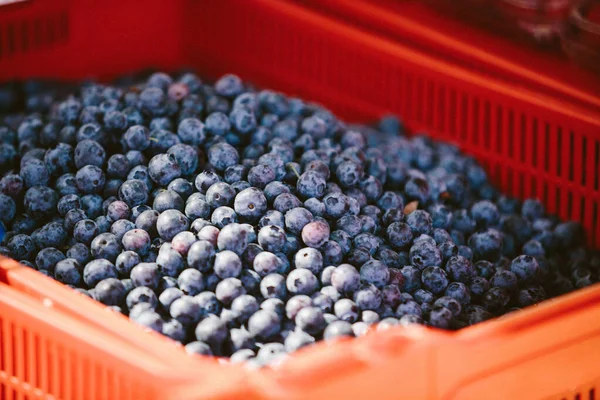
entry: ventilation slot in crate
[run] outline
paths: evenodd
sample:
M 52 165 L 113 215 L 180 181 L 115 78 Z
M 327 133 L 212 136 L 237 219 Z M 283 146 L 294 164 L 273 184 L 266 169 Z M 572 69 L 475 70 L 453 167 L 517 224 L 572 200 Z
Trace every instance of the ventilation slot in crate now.
M 49 48 L 66 43 L 69 38 L 69 16 L 67 11 L 59 11 L 35 18 L 19 20 L 12 20 L 5 23 L 0 23 L 0 60 L 9 58 L 22 53 L 34 52 Z

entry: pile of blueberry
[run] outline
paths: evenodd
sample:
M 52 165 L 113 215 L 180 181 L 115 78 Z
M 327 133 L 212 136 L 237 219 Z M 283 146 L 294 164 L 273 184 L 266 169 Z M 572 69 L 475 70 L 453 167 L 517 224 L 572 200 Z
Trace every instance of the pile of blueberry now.
M 184 344 L 189 353 L 230 357 L 233 362 L 248 361 L 254 365 L 267 365 L 302 347 L 343 336 L 362 336 L 371 329 L 385 329 L 393 325 L 422 324 L 445 329 L 462 328 L 597 282 L 600 256 L 585 249 L 582 226 L 548 216 L 539 200 L 517 201 L 498 193 L 488 182 L 483 168 L 451 144 L 436 142 L 422 135 L 407 137 L 399 120 L 385 117 L 376 127 L 347 125 L 318 105 L 267 90 L 257 91 L 233 75 L 226 75 L 210 86 L 188 72 L 175 80 L 165 73 L 153 73 L 143 84 L 119 86 L 86 83 L 61 102 L 53 90 L 32 83 L 17 90 L 0 90 L 0 99 L 21 98 L 25 112 L 5 114 L 0 122 L 0 229 L 7 231 L 0 245 L 0 252 L 126 315 L 134 321 Z

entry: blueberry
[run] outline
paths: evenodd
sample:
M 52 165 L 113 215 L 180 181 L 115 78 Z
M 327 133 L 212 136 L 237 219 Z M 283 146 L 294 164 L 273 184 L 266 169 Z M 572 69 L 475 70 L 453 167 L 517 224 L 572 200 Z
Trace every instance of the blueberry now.
M 445 269 L 453 281 L 465 283 L 469 283 L 476 275 L 477 273 L 470 260 L 462 256 L 458 255 L 459 256 L 454 256 L 449 259 L 446 264 Z
M 48 186 L 50 179 L 50 174 L 47 168 L 45 163 L 41 160 L 35 158 L 31 158 L 23 162 L 23 160 L 20 172 L 20 175 L 26 188 L 29 188 L 35 186 Z
M 236 278 L 226 278 L 217 284 L 215 292 L 217 299 L 223 304 L 227 306 L 231 304 L 234 299 L 246 293 L 246 291 L 242 284 L 240 280 Z
M 323 257 L 323 261 L 324 265 L 337 265 L 341 263 L 343 259 L 343 252 L 341 246 L 336 242 L 332 240 L 328 240 L 322 245 L 320 249 Z
M 302 122 L 301 127 L 303 132 L 310 135 L 316 139 L 324 138 L 327 134 L 328 127 L 327 126 L 327 122 L 323 119 L 316 115 L 306 118 Z
M 172 209 L 180 211 L 184 211 L 184 201 L 179 194 L 173 191 L 169 190 L 163 190 L 155 196 L 153 203 L 152 208 L 160 213 Z
M 296 268 L 307 269 L 314 274 L 319 274 L 323 268 L 323 257 L 321 253 L 317 250 L 313 248 L 304 248 L 297 252 L 294 258 L 294 261 Z
M 167 186 L 172 181 L 182 175 L 182 169 L 175 155 L 171 154 L 158 154 L 149 161 L 148 168 L 148 173 L 152 181 L 162 186 Z
M 240 258 L 237 254 L 232 251 L 227 250 L 223 250 L 216 254 L 214 265 L 214 270 L 216 275 L 223 279 L 233 277 L 237 277 L 240 275 L 242 268 L 242 262 Z
M 29 188 L 25 194 L 23 203 L 27 213 L 34 218 L 40 219 L 49 217 L 54 213 L 58 203 L 58 196 L 55 191 L 45 186 L 35 186 L 30 188 Z
M 361 310 L 377 310 L 382 303 L 383 299 L 381 291 L 375 286 L 371 284 L 364 284 L 359 287 L 359 289 L 353 293 L 353 298 L 357 306 Z
M 474 219 L 478 226 L 484 227 L 488 227 L 495 226 L 499 222 L 500 214 L 496 205 L 492 202 L 488 200 L 482 200 L 472 205 L 470 211 L 471 217 Z
M 229 333 L 225 324 L 225 323 L 215 316 L 210 316 L 199 322 L 195 329 L 195 335 L 198 340 L 207 344 L 210 346 L 214 353 L 220 351 L 220 347 L 227 338 Z
M 363 168 L 357 163 L 353 161 L 343 161 L 336 169 L 335 174 L 339 182 L 342 187 L 349 188 L 357 185 L 361 179 L 363 175 Z
M 278 272 L 281 266 L 281 262 L 279 258 L 274 254 L 270 252 L 264 251 L 257 254 L 254 259 L 253 264 L 253 269 L 261 276 L 265 276 L 271 273 Z
M 189 221 L 184 214 L 177 210 L 170 209 L 165 211 L 159 215 L 156 224 L 157 231 L 161 238 L 168 241 L 172 240 L 177 234 L 188 229 L 189 227 Z
M 198 323 L 201 317 L 201 310 L 200 306 L 194 297 L 183 295 L 179 295 L 176 299 L 172 300 L 168 308 L 170 316 L 176 320 L 184 326 L 190 326 Z M 161 293 L 159 300 L 164 297 Z
M 15 198 L 19 196 L 22 192 L 24 187 L 24 181 L 19 175 L 10 173 L 3 176 L 0 180 L 0 192 L 8 196 Z M 69 193 L 63 194 L 65 195 Z
M 337 317 L 341 320 L 346 322 L 353 323 L 357 321 L 359 316 L 358 312 L 359 312 L 357 305 L 353 301 L 349 299 L 341 299 L 336 301 L 334 305 L 334 312 Z
M 423 312 L 421 306 L 416 302 L 412 300 L 407 301 L 402 303 L 398 305 L 395 311 L 395 315 L 397 318 L 401 318 L 406 315 L 414 315 L 420 317 L 422 317 Z
M 543 288 L 534 286 L 530 287 L 527 287 L 520 290 L 518 296 L 518 305 L 521 307 L 525 307 L 536 304 L 540 302 L 546 298 L 546 294 Z
M 175 301 L 180 298 L 185 296 L 183 292 L 179 289 L 175 287 L 171 287 L 162 291 L 162 292 L 158 298 L 158 301 L 163 309 L 170 312 L 170 308 Z
M 205 285 L 204 278 L 201 272 L 193 268 L 187 268 L 180 273 L 178 277 L 178 284 L 180 289 L 186 294 L 193 296 L 201 292 L 205 289 Z
M 121 277 L 129 277 L 132 269 L 141 262 L 140 257 L 138 254 L 132 251 L 126 251 L 118 255 L 115 264 L 115 266 L 118 272 Z
M 337 192 L 327 194 L 324 198 L 323 201 L 325 205 L 325 215 L 332 219 L 338 219 L 349 213 L 350 207 L 350 203 L 349 198 L 345 195 L 341 193 Z
M 211 219 L 211 223 L 220 229 L 229 224 L 234 223 L 238 221 L 238 216 L 232 208 L 225 206 L 221 206 L 214 210 Z
M 484 295 L 482 301 L 482 305 L 489 311 L 493 313 L 501 312 L 506 306 L 510 300 L 508 292 L 504 289 L 500 287 L 491 287 Z
M 304 208 L 300 207 L 296 207 L 291 209 L 285 213 L 285 226 L 288 231 L 293 234 L 298 235 L 302 233 L 303 228 L 313 220 L 313 216 L 309 211 Z
M 445 271 L 438 267 L 428 267 L 423 270 L 421 277 L 421 281 L 425 289 L 429 291 L 434 294 L 440 294 L 445 290 L 449 283 L 447 275 Z
M 139 264 L 132 268 L 130 275 L 131 279 L 135 287 L 144 286 L 151 289 L 156 289 L 159 283 L 160 276 L 159 266 L 155 263 L 144 262 Z
M 168 191 L 172 191 L 178 194 L 182 199 L 187 200 L 193 194 L 194 190 L 194 185 L 186 179 L 182 178 L 177 178 L 170 183 L 167 187 Z
M 261 309 L 256 312 L 249 318 L 248 325 L 248 330 L 252 336 L 262 340 L 271 338 L 279 332 L 281 328 L 281 321 L 279 316 L 273 311 Z
M 281 275 L 277 273 L 270 273 L 261 280 L 260 287 L 260 292 L 264 298 L 274 298 L 272 297 L 283 299 L 287 294 L 286 283 L 286 279 Z
M 461 313 L 462 309 L 461 303 L 453 297 L 447 296 L 442 296 L 435 301 L 433 305 L 434 309 L 437 307 L 442 307 L 446 308 L 452 312 L 453 317 L 457 317 Z
M 87 194 L 97 193 L 101 192 L 104 186 L 106 179 L 103 171 L 99 167 L 91 165 L 86 165 L 77 171 L 75 176 L 77 187 L 80 192 Z
M 503 246 L 503 239 L 501 233 L 494 229 L 488 229 L 484 231 L 475 233 L 470 237 L 468 242 L 470 247 L 473 251 L 473 256 L 477 259 L 496 260 L 501 254 Z
M 215 246 L 217 245 L 218 237 L 218 236 L 220 232 L 218 228 L 214 226 L 209 224 L 209 225 L 204 226 L 198 231 L 197 236 L 199 240 L 206 240 L 213 244 Z
M 406 216 L 406 224 L 410 227 L 416 237 L 421 234 L 431 235 L 433 229 L 432 220 L 431 216 L 426 211 L 422 210 L 415 210 Z
M 229 98 L 233 98 L 240 94 L 244 89 L 243 84 L 241 80 L 238 76 L 231 74 L 227 74 L 222 76 L 219 80 L 217 80 L 214 86 L 215 91 L 218 95 Z
M 93 260 L 86 264 L 83 270 L 83 280 L 87 286 L 92 287 L 96 286 L 97 283 L 105 279 L 110 278 L 117 278 L 117 271 L 115 266 L 108 260 L 100 258 L 100 259 Z
M 137 179 L 131 179 L 125 181 L 118 190 L 119 198 L 131 208 L 141 205 L 145 204 L 148 199 L 148 188 L 144 181 Z
M 209 345 L 203 342 L 199 341 L 189 342 L 185 347 L 185 350 L 187 354 L 212 356 L 214 354 L 213 353 Z
M 121 201 L 114 201 L 108 206 L 107 211 L 107 217 L 113 221 L 116 221 L 120 219 L 130 219 L 131 211 L 129 207 L 125 202 Z
M 305 244 L 310 247 L 316 248 L 320 248 L 329 238 L 330 231 L 329 226 L 327 223 L 320 221 L 316 221 L 306 224 L 302 229 L 302 239 Z
M 490 279 L 490 285 L 494 287 L 498 287 L 510 291 L 516 290 L 518 285 L 518 279 L 517 275 L 509 270 L 498 270 Z
M 125 288 L 123 284 L 119 279 L 113 278 L 108 278 L 99 282 L 96 286 L 94 290 L 94 299 L 106 305 L 111 306 L 118 306 L 122 304 L 126 297 Z
M 449 328 L 452 320 L 453 315 L 451 311 L 444 307 L 440 305 L 435 305 L 432 309 L 429 315 L 429 324 L 434 327 L 445 329 Z
M 477 272 L 478 276 L 488 279 L 495 273 L 495 269 L 494 265 L 490 262 L 485 260 L 480 260 L 475 263 L 474 266 Z
M 250 349 L 254 349 L 256 346 L 254 338 L 250 334 L 245 328 L 235 328 L 230 330 L 229 347 L 233 353 L 230 359 L 233 363 L 234 361 L 233 355 L 239 354 L 244 354 L 240 351 L 248 350 L 251 354 L 252 357 L 255 353 Z
M 232 146 L 226 143 L 218 143 L 211 146 L 208 150 L 208 159 L 210 163 L 213 167 L 219 171 L 224 171 L 228 167 L 238 164 L 239 160 L 239 155 L 236 149 Z
M 39 229 L 32 233 L 32 237 L 35 242 L 37 247 L 41 249 L 43 248 L 50 247 L 60 248 L 64 247 L 67 241 L 67 236 L 68 234 L 62 223 L 58 221 L 54 221 L 44 225 Z
M 539 265 L 535 257 L 533 257 L 530 255 L 522 255 L 512 260 L 510 266 L 510 270 L 520 279 L 525 281 L 529 281 L 534 279 L 538 273 L 539 269 Z
M 76 260 L 79 264 L 84 265 L 91 259 L 91 255 L 89 247 L 81 243 L 76 243 L 68 249 L 65 254 L 67 258 L 71 258 Z
M 315 343 L 315 338 L 311 335 L 303 331 L 299 330 L 300 331 L 294 331 L 289 334 L 286 338 L 284 342 L 285 350 L 288 352 L 293 352 L 298 350 L 304 347 L 311 345 Z
M 98 227 L 96 223 L 92 220 L 88 219 L 82 219 L 75 224 L 73 230 L 73 236 L 77 241 L 86 245 L 90 245 L 92 241 L 99 233 Z
M 286 282 L 287 289 L 290 293 L 295 294 L 302 294 L 309 295 L 315 292 L 318 288 L 318 281 L 314 274 L 310 271 L 305 269 L 296 269 L 291 271 L 287 277 Z
M 545 212 L 544 206 L 539 200 L 535 199 L 526 199 L 523 203 L 521 209 L 521 215 L 529 221 L 533 221 L 544 216 Z
M 326 326 L 326 322 L 323 316 L 323 312 L 319 308 L 315 307 L 304 307 L 298 311 L 295 317 L 295 322 L 298 328 L 303 331 L 309 334 L 313 335 L 320 334 L 324 330 Z
M 410 249 L 409 255 L 411 263 L 415 266 L 421 269 L 428 267 L 441 266 L 442 262 L 442 254 L 439 248 L 435 246 L 435 244 L 425 240 L 419 240 L 421 241 L 416 241 Z
M 290 193 L 283 193 L 277 196 L 273 202 L 273 208 L 278 211 L 284 214 L 290 210 L 294 208 L 299 208 L 302 204 L 297 197 Z
M 476 276 L 478 277 L 473 278 L 469 286 L 469 291 L 473 296 L 481 298 L 489 289 L 490 285 L 487 279 L 480 276 Z M 452 296 L 456 298 L 456 296 L 447 292 L 447 294 Z M 462 292 L 462 289 L 459 290 Z M 458 298 L 456 299 L 461 301 Z
M 321 217 L 325 216 L 326 212 L 326 207 L 324 203 L 318 199 L 314 198 L 308 198 L 304 203 L 304 207 L 309 211 L 315 216 L 321 216 Z
M 80 271 L 81 270 L 80 265 L 75 259 L 70 258 L 66 258 L 57 262 L 53 269 L 54 271 L 54 278 L 58 281 L 67 285 L 80 286 L 82 279 Z

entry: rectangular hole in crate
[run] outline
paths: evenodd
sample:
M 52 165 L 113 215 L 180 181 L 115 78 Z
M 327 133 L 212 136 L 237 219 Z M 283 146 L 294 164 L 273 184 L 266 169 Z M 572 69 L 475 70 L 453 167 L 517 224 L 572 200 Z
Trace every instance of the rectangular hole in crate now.
M 574 143 L 575 139 L 574 135 L 572 131 L 569 131 L 568 136 L 569 143 L 568 144 L 568 152 L 569 156 L 568 165 L 568 177 L 569 181 L 573 181 L 574 179 L 574 161 L 575 157 L 571 156 L 574 154 Z
M 599 190 L 600 168 L 600 141 L 595 141 L 594 144 L 594 170 L 593 168 L 594 174 L 594 190 L 597 191 Z
M 434 113 L 434 108 L 436 107 L 435 102 L 436 84 L 432 81 L 427 81 L 427 91 L 425 99 L 425 103 L 427 107 L 426 113 L 425 118 L 426 116 L 426 122 L 429 127 L 433 127 L 434 121 L 433 115 Z
M 588 395 L 588 400 L 594 400 L 596 399 L 595 392 L 595 388 L 593 388 L 589 390 Z
M 21 29 L 20 38 L 20 45 L 21 49 L 25 52 L 29 50 L 30 42 L 30 36 L 29 34 L 30 30 L 30 26 L 27 22 L 23 21 L 22 21 L 20 25 Z
M 545 122 L 544 127 L 544 132 L 546 147 L 541 155 L 542 158 L 543 156 L 544 164 L 544 171 L 549 172 L 550 168 L 550 160 L 551 156 L 549 155 L 549 151 L 552 138 L 550 136 L 550 124 Z
M 592 210 L 592 221 L 591 238 L 591 242 L 592 244 L 597 246 L 598 244 L 599 239 L 598 235 L 600 234 L 598 231 L 600 222 L 598 220 L 598 202 L 594 200 Z
M 491 127 L 491 105 L 489 101 L 485 100 L 483 108 L 483 131 L 479 133 L 483 138 L 483 142 L 485 150 L 490 150 L 491 146 L 491 142 L 490 138 L 492 134 Z
M 553 155 L 553 161 L 556 165 L 556 175 L 559 176 L 561 175 L 562 167 L 561 169 L 562 163 L 558 161 L 561 160 L 561 154 L 563 142 L 562 128 L 561 127 L 557 127 L 556 132 L 556 138 L 555 138 L 557 145 L 556 149 L 557 153 Z
M 472 115 L 470 115 L 471 120 L 473 121 L 471 126 L 472 128 L 471 138 L 471 142 L 475 149 L 480 150 L 481 143 L 480 142 L 480 135 L 482 135 L 481 129 L 482 125 L 481 120 L 483 112 L 483 108 L 482 103 L 480 99 L 475 96 L 472 100 L 472 105 L 471 109 Z
M 436 130 L 443 132 L 447 126 L 447 121 L 444 117 L 446 111 L 447 105 L 446 99 L 447 99 L 447 87 L 441 84 L 438 87 L 437 101 L 438 105 L 437 112 L 437 121 Z
M 582 137 L 582 152 L 581 161 L 581 179 L 579 183 L 583 186 L 585 186 L 587 173 L 586 169 L 587 155 L 588 157 L 587 147 L 588 141 L 586 137 L 584 137 L 586 136 Z
M 16 40 L 15 27 L 13 23 L 11 23 L 7 25 L 6 30 L 6 39 L 7 53 L 11 55 L 15 53 L 16 51 Z
M 448 110 L 448 130 L 452 138 L 456 138 L 457 133 L 456 128 L 456 121 L 458 120 L 457 116 L 458 110 L 458 94 L 456 90 L 449 88 L 449 96 L 448 101 L 449 99 Z
M 469 107 L 469 98 L 467 94 L 461 92 L 460 96 L 460 100 L 459 123 L 457 128 L 459 140 L 463 143 L 470 147 L 472 143 L 467 143 L 469 119 L 470 118 Z
M 516 141 L 514 140 L 520 141 L 522 138 L 516 138 L 515 129 L 515 119 L 514 110 L 510 109 L 507 116 L 508 118 L 508 125 L 506 128 L 505 133 L 508 132 L 508 141 L 506 142 L 508 145 L 508 149 L 503 149 L 508 152 L 508 157 L 513 160 L 514 156 L 514 148 Z
M 545 152 L 545 148 L 539 149 L 540 142 L 539 137 L 539 123 L 537 118 L 533 118 L 532 125 L 532 148 L 528 149 L 532 156 L 531 158 L 532 162 L 532 167 L 538 168 L 539 164 L 539 159 L 540 153 Z
M 31 19 L 25 19 L 13 22 L 0 27 L 0 59 L 17 54 L 38 50 L 53 46 L 58 43 L 63 43 L 67 41 L 69 37 L 69 14 L 65 9 L 64 11 L 54 12 L 39 18 Z
M 548 186 L 546 182 L 543 182 L 542 187 L 542 192 L 540 195 L 541 198 L 544 204 L 547 204 L 548 202 Z
M 423 115 L 424 111 L 421 105 L 424 95 L 424 80 L 420 77 L 414 77 L 414 97 L 413 101 L 415 105 L 415 120 L 418 121 L 419 125 L 423 125 L 422 124 L 424 120 Z
M 494 148 L 491 150 L 497 155 L 502 153 L 502 148 L 503 124 L 504 124 L 503 117 L 504 110 L 499 104 L 495 109 L 496 117 L 496 123 L 495 130 L 493 133 Z
M 573 213 L 573 194 L 570 190 L 567 194 L 567 211 L 568 219 L 572 219 Z
M 527 129 L 527 118 L 525 114 L 521 114 L 519 119 L 520 127 L 519 126 L 518 136 L 516 141 L 519 147 L 520 159 L 518 160 L 522 163 L 525 163 L 526 157 L 526 152 L 527 150 L 526 145 L 529 138 L 526 136 L 530 134 Z

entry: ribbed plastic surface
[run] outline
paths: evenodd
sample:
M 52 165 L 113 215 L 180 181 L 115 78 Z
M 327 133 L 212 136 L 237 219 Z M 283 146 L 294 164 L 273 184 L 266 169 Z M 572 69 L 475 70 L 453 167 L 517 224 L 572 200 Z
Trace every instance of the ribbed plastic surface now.
M 376 1 L 360 0 L 351 1 L 339 0 L 286 0 L 302 4 L 345 22 L 419 50 L 428 53 L 489 76 L 502 79 L 515 85 L 562 98 L 591 110 L 600 111 L 600 76 L 584 69 L 576 67 L 560 50 L 558 43 L 553 46 L 544 46 L 530 39 L 526 33 L 520 35 L 507 25 L 513 24 L 497 15 L 499 11 L 494 8 L 501 4 L 509 4 L 503 0 L 460 0 L 451 2 L 443 0 L 412 1 L 408 0 L 380 0 Z M 510 3 L 526 10 L 528 1 Z M 465 20 L 459 9 L 478 18 Z M 563 2 L 559 0 L 554 3 L 562 6 Z M 545 0 L 536 4 L 551 3 Z
M 95 74 L 107 78 L 146 67 L 174 68 L 188 65 L 210 78 L 232 70 L 255 83 L 321 102 L 350 121 L 369 120 L 391 111 L 400 114 L 411 130 L 426 130 L 437 138 L 454 141 L 481 161 L 501 189 L 516 196 L 540 196 L 550 212 L 584 222 L 591 245 L 600 246 L 600 116 L 568 101 L 524 90 L 419 53 L 396 42 L 367 34 L 289 2 L 264 0 L 146 1 L 61 1 L 51 2 L 34 1 L 0 8 L 0 80 L 38 76 L 76 79 Z M 323 343 L 298 353 L 275 371 L 250 371 L 205 359 L 190 359 L 167 339 L 142 332 L 140 328 L 35 272 L 4 261 L 0 262 L 0 305 L 2 324 L 0 378 L 2 398 L 73 398 L 112 399 L 121 398 L 224 399 L 231 398 L 298 399 L 319 398 L 438 399 L 595 398 L 600 376 L 600 288 L 593 287 L 499 319 L 452 333 L 419 327 L 378 332 L 361 339 L 336 343 Z M 52 11 L 63 16 L 62 39 L 31 51 L 31 33 L 13 34 L 7 42 L 6 30 L 34 29 L 36 20 L 44 21 Z M 36 336 L 45 347 L 29 345 Z M 73 392 L 83 378 L 82 393 Z M 57 356 L 61 367 L 50 367 Z

